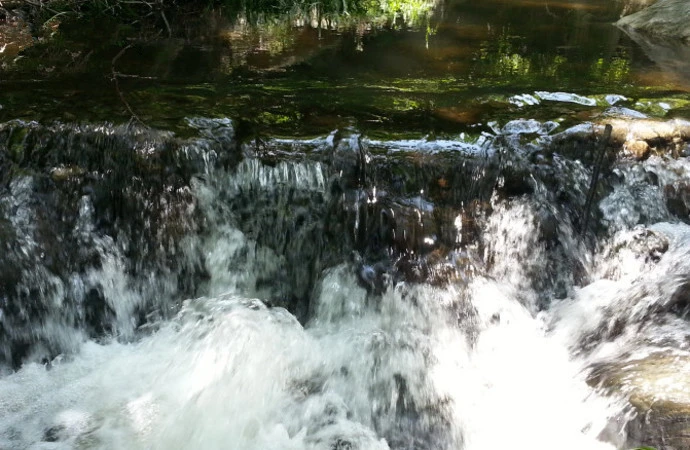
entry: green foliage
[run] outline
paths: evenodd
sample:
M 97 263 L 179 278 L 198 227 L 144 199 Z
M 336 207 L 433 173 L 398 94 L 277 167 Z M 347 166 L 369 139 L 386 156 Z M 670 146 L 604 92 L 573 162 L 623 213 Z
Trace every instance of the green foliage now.
M 419 22 L 429 14 L 434 6 L 434 0 L 207 0 L 203 1 L 185 0 L 49 0 L 45 2 L 27 3 L 33 10 L 35 19 L 46 27 L 65 16 L 90 17 L 108 16 L 127 23 L 135 22 L 144 23 L 147 19 L 158 20 L 167 13 L 171 15 L 178 11 L 201 11 L 220 7 L 229 15 L 241 16 L 250 23 L 259 23 L 268 17 L 289 16 L 295 19 L 323 21 L 344 21 L 354 17 L 364 17 L 374 20 L 386 19 L 390 21 L 401 18 L 404 23 Z
M 630 71 L 630 59 L 626 54 L 621 56 L 615 56 L 608 61 L 603 58 L 599 58 L 591 67 L 591 73 L 594 78 L 607 82 L 619 82 L 625 79 L 628 75 Z

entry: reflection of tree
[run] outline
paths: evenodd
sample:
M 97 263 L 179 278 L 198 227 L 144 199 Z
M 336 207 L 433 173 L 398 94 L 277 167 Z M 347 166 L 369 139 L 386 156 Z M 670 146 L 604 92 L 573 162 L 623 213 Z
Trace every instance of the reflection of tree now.
M 664 81 L 672 83 L 681 89 L 686 91 L 690 90 L 690 46 L 679 40 L 670 40 L 647 35 L 641 34 L 629 29 L 624 30 L 628 36 L 637 43 L 648 58 L 655 63 L 660 70 L 660 81 Z
M 245 1 L 232 14 L 244 17 L 249 23 L 257 24 L 270 17 L 286 20 L 296 26 L 307 25 L 316 28 L 320 27 L 333 29 L 351 26 L 356 23 L 365 22 L 372 26 L 376 26 L 384 24 L 409 26 L 414 27 L 424 22 L 437 4 L 439 0 L 321 0 L 317 1 L 309 0 L 261 0 L 257 1 Z
M 524 37 L 512 34 L 509 28 L 490 34 L 488 39 L 481 42 L 476 56 L 475 74 L 493 79 L 532 81 L 538 78 L 564 80 L 572 79 L 580 82 L 584 81 L 613 83 L 624 81 L 629 74 L 631 57 L 628 51 L 618 45 L 620 36 L 619 32 L 612 28 L 612 32 L 603 37 L 598 54 L 591 52 L 581 40 L 581 36 L 587 34 L 586 18 L 582 18 L 582 22 L 577 21 L 576 32 L 566 37 L 568 44 L 561 46 L 552 46 L 543 50 L 537 49 Z M 593 60 L 591 56 L 599 56 Z
M 247 64 L 249 58 L 260 53 L 275 60 L 265 65 L 271 68 L 282 68 L 304 58 L 305 45 L 305 40 L 310 40 L 307 36 L 314 35 L 309 31 L 315 29 L 319 40 L 327 39 L 326 34 L 338 34 L 346 30 L 354 30 L 358 49 L 363 51 L 363 36 L 370 32 L 383 27 L 396 29 L 403 28 L 426 28 L 427 40 L 435 31 L 429 24 L 429 18 L 439 0 L 340 0 L 327 2 L 285 1 L 267 1 L 249 7 L 236 13 L 222 35 L 232 50 L 231 54 L 224 58 L 223 64 L 227 71 L 235 67 Z M 315 45 L 310 50 L 321 45 Z
M 591 71 L 592 78 L 606 82 L 619 82 L 624 80 L 628 75 L 630 71 L 630 58 L 624 51 L 623 54 L 619 56 L 613 56 L 611 59 L 607 60 L 600 58 L 592 64 Z
M 503 77 L 511 75 L 514 76 L 527 76 L 531 74 L 532 67 L 532 63 L 529 58 L 523 54 L 521 42 L 522 40 L 519 36 L 515 36 L 511 34 L 509 29 L 505 28 L 499 33 L 494 34 L 492 39 L 481 42 L 478 58 L 484 67 L 485 74 L 493 76 Z

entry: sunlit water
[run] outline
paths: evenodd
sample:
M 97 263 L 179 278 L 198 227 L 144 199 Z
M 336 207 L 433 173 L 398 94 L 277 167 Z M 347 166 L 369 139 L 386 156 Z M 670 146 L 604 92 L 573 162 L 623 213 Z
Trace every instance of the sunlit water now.
M 380 297 L 363 289 L 356 265 L 346 262 L 324 270 L 314 292 L 312 317 L 304 327 L 286 309 L 266 307 L 252 280 L 279 264 L 280 256 L 257 248 L 245 234 L 223 218 L 222 198 L 244 189 L 282 190 L 289 186 L 321 192 L 325 190 L 324 169 L 319 163 L 282 163 L 270 168 L 248 160 L 229 176 L 220 172 L 194 182 L 194 195 L 214 231 L 203 239 L 189 236 L 186 246 L 202 246 L 209 268 L 208 297 L 186 300 L 174 319 L 150 326 L 149 334 L 136 340 L 87 341 L 77 331 L 43 329 L 42 334 L 67 341 L 74 350 L 46 363 L 32 362 L 0 379 L 0 448 L 7 449 L 486 449 L 513 448 L 548 449 L 614 449 L 625 441 L 620 433 L 625 402 L 615 396 L 603 397 L 586 384 L 587 368 L 595 362 L 662 349 L 687 352 L 687 322 L 668 313 L 650 320 L 650 311 L 667 303 L 688 270 L 690 227 L 675 222 L 660 201 L 658 187 L 641 183 L 640 172 L 655 172 L 663 185 L 678 182 L 690 169 L 685 161 L 662 161 L 655 156 L 644 163 L 619 166 L 620 182 L 600 206 L 612 232 L 592 256 L 581 246 L 567 222 L 560 223 L 560 240 L 585 265 L 586 281 L 540 312 L 530 275 L 547 269 L 544 244 L 540 242 L 535 218 L 539 195 L 504 201 L 492 196 L 493 211 L 484 224 L 484 265 L 476 274 L 445 286 L 404 283 L 391 284 Z M 104 281 L 116 310 L 119 336 L 130 335 L 133 305 L 156 292 L 132 291 L 118 261 L 124 257 L 109 242 L 97 241 L 106 257 L 102 268 L 91 276 Z M 647 251 L 637 251 L 634 243 L 652 232 L 669 246 L 651 262 Z M 80 233 L 90 233 L 90 207 L 85 196 L 80 207 Z M 617 320 L 624 322 L 621 332 L 603 339 L 601 331 Z M 648 229 L 637 225 L 641 214 L 653 225 Z

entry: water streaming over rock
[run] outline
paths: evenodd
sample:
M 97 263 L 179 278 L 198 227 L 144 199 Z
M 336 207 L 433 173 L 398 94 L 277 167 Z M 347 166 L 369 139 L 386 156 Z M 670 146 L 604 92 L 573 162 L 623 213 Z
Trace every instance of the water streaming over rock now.
M 553 135 L 554 125 L 534 121 L 512 122 L 478 138 L 441 141 L 375 141 L 350 130 L 311 140 L 268 139 L 239 145 L 230 120 L 191 119 L 200 137 L 182 140 L 165 133 L 108 126 L 46 126 L 16 122 L 0 125 L 0 145 L 5 153 L 0 196 L 1 239 L 0 345 L 0 448 L 17 449 L 498 449 L 615 449 L 634 442 L 645 429 L 625 397 L 640 392 L 634 377 L 617 366 L 655 356 L 688 361 L 688 268 L 687 161 L 660 155 L 639 163 L 622 157 L 609 161 L 597 190 L 590 233 L 579 235 L 592 169 L 586 144 L 565 145 Z M 649 396 L 671 402 L 684 400 L 686 391 L 657 377 Z

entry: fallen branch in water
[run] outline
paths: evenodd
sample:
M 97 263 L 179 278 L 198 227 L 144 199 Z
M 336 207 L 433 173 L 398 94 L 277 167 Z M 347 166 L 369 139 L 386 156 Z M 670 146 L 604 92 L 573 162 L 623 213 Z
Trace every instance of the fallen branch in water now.
M 690 121 L 679 119 L 674 119 L 667 121 L 658 121 L 646 119 L 625 120 L 623 119 L 614 119 L 606 122 L 610 123 L 613 129 L 611 137 L 614 142 L 621 144 L 631 140 L 643 140 L 652 143 L 655 141 L 671 141 L 675 138 L 687 141 L 690 140 Z
M 638 159 L 642 159 L 649 155 L 649 151 L 644 151 L 644 144 L 659 149 L 670 149 L 676 156 L 684 144 L 690 142 L 690 121 L 679 119 L 674 119 L 666 121 L 647 119 L 608 119 L 605 124 L 597 123 L 588 123 L 576 126 L 554 135 L 552 142 L 556 146 L 575 141 L 585 142 L 600 139 L 606 135 L 606 127 L 611 125 L 611 132 L 609 138 L 610 145 L 624 148 L 629 151 Z M 634 150 L 636 148 L 642 149 L 638 152 Z
M 593 170 L 587 197 L 585 205 L 583 209 L 581 226 L 580 231 L 580 240 L 586 234 L 588 226 L 592 206 L 599 178 L 604 161 L 604 157 L 611 137 L 613 128 L 611 124 L 606 124 L 604 128 L 604 133 L 599 142 L 599 147 L 593 162 Z
M 116 63 L 133 44 L 129 44 L 121 50 L 111 61 L 111 67 L 112 81 L 114 82 L 116 91 L 120 99 L 128 111 L 132 116 L 130 122 L 135 120 L 144 126 L 149 127 L 146 123 L 142 121 L 138 115 L 134 111 L 129 103 L 124 96 L 119 84 L 119 78 L 130 78 L 151 79 L 155 79 L 155 77 L 145 77 L 136 75 L 122 74 L 116 70 Z

